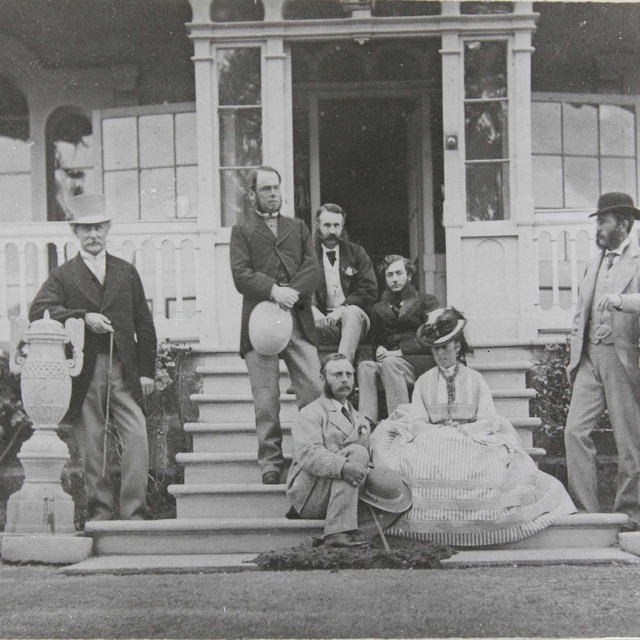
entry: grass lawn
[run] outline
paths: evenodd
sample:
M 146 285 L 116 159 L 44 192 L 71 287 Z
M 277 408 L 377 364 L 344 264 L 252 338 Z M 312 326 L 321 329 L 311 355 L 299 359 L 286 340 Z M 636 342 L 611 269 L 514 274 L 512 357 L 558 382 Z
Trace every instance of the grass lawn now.
M 636 636 L 640 635 L 640 566 L 539 567 L 404 571 L 393 570 L 289 573 L 251 572 L 236 574 L 93 576 L 77 577 L 63 576 L 50 567 L 19 567 L 0 564 L 0 638 L 202 638 L 237 637 L 251 638 L 444 637 L 571 637 Z

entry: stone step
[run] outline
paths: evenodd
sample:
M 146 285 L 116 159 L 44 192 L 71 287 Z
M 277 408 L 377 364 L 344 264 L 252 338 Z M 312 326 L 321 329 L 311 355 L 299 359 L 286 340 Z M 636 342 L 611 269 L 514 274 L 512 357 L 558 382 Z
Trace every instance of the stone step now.
M 186 519 L 209 518 L 264 518 L 284 516 L 290 508 L 290 504 L 286 496 L 285 485 L 239 484 L 230 484 L 169 485 L 168 492 L 176 498 L 177 517 Z
M 254 422 L 218 423 L 201 422 L 197 423 L 185 423 L 184 430 L 191 435 L 193 446 L 193 453 L 225 453 L 242 452 L 255 454 L 257 450 L 257 443 Z M 533 443 L 532 432 L 542 424 L 540 418 L 518 418 L 511 421 L 518 433 L 524 447 L 531 448 Z M 292 423 L 281 424 L 283 439 L 283 450 L 289 453 L 292 449 L 291 434 Z
M 225 394 L 201 393 L 191 395 L 190 399 L 198 405 L 200 420 L 204 422 L 251 422 L 255 417 L 253 399 L 251 393 L 230 395 Z M 519 388 L 492 389 L 492 394 L 497 412 L 501 415 L 511 419 L 529 415 L 529 400 L 537 395 L 534 389 Z M 296 397 L 291 394 L 280 394 L 280 400 L 281 408 L 280 417 L 283 422 L 293 422 L 297 413 Z
M 259 518 L 211 519 L 203 518 L 190 520 L 125 521 L 87 522 L 84 530 L 94 539 L 94 555 L 223 554 L 253 553 L 296 546 L 313 536 L 322 534 L 322 521 L 298 520 L 289 520 L 285 518 Z M 612 549 L 617 545 L 619 528 L 627 521 L 627 517 L 614 514 L 576 514 L 559 519 L 555 524 L 536 535 L 514 544 L 492 548 L 491 552 L 502 550 L 519 551 L 538 549 L 575 549 L 577 554 L 583 549 Z
M 252 395 L 248 393 L 231 395 L 215 394 L 194 394 L 189 397 L 199 408 L 199 419 L 204 422 L 223 422 L 227 423 L 236 422 L 252 422 L 255 418 L 255 414 Z M 280 418 L 282 422 L 292 422 L 298 412 L 295 395 L 280 394 Z
M 240 452 L 238 453 L 180 453 L 176 455 L 176 461 L 184 466 L 184 481 L 185 485 L 196 484 L 261 484 L 261 473 L 256 461 L 256 454 Z M 285 454 L 285 466 L 282 478 L 284 479 L 291 463 L 291 456 Z
M 58 573 L 69 575 L 87 575 L 110 574 L 116 575 L 184 573 L 228 573 L 246 571 L 257 571 L 258 567 L 254 561 L 257 553 L 237 554 L 221 554 L 124 555 L 109 555 L 95 556 L 82 562 L 59 569 Z M 617 548 L 572 548 L 568 549 L 477 550 L 460 551 L 451 557 L 442 561 L 442 568 L 447 569 L 459 569 L 486 567 L 515 566 L 584 565 L 623 564 L 640 564 L 640 557 Z
M 184 467 L 184 485 L 241 484 L 261 484 L 261 473 L 256 461 L 256 454 L 249 452 L 228 452 L 226 453 L 180 453 L 176 455 L 176 461 Z M 536 461 L 544 455 L 545 450 L 537 448 L 524 448 Z M 291 454 L 285 451 L 284 456 L 285 461 L 282 480 L 286 479 L 286 474 L 291 463 Z
M 197 367 L 196 372 L 201 376 L 203 385 L 203 394 L 223 393 L 231 389 L 236 393 L 250 393 L 250 385 L 246 366 L 238 356 L 237 363 L 222 365 L 216 364 Z M 470 367 L 480 372 L 483 376 L 490 388 L 526 388 L 526 374 L 531 368 L 533 364 L 531 360 L 515 360 L 506 362 L 484 362 L 470 363 Z M 286 390 L 290 383 L 288 373 L 284 362 L 280 361 L 279 366 L 281 390 Z

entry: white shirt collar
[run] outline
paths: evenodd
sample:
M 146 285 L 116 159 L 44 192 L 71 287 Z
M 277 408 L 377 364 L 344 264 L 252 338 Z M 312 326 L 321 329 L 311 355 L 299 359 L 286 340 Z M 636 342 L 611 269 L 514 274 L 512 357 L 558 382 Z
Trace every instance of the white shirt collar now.
M 106 262 L 106 250 L 103 249 L 101 252 L 96 255 L 91 254 L 81 249 L 80 249 L 79 253 L 82 258 L 85 262 L 94 263 L 101 263 Z
M 279 211 L 275 212 L 271 214 L 262 212 L 256 209 L 256 213 L 262 218 L 266 220 L 277 218 L 279 215 Z
M 338 411 L 342 411 L 342 408 L 346 408 L 351 414 L 351 408 L 350 404 L 348 400 L 346 400 L 344 404 L 340 403 L 337 399 L 333 398 L 329 398 L 330 400 Z

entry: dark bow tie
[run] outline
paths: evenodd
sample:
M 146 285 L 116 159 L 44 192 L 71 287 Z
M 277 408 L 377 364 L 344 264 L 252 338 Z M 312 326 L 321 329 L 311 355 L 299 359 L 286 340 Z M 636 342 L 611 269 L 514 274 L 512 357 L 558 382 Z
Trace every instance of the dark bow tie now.
M 336 259 L 336 252 L 335 250 L 331 250 L 326 252 L 327 257 L 332 267 L 335 263 Z

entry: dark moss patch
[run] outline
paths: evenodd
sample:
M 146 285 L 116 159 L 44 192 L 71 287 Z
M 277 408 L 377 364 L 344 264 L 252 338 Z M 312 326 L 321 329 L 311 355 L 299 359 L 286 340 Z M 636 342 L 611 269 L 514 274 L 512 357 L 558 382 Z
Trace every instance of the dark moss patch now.
M 450 557 L 457 552 L 448 546 L 431 543 L 407 541 L 403 540 L 402 545 L 387 552 L 378 544 L 362 548 L 346 548 L 301 546 L 293 548 L 260 553 L 253 561 L 261 571 L 290 571 L 323 570 L 337 571 L 343 569 L 441 569 L 441 560 Z

